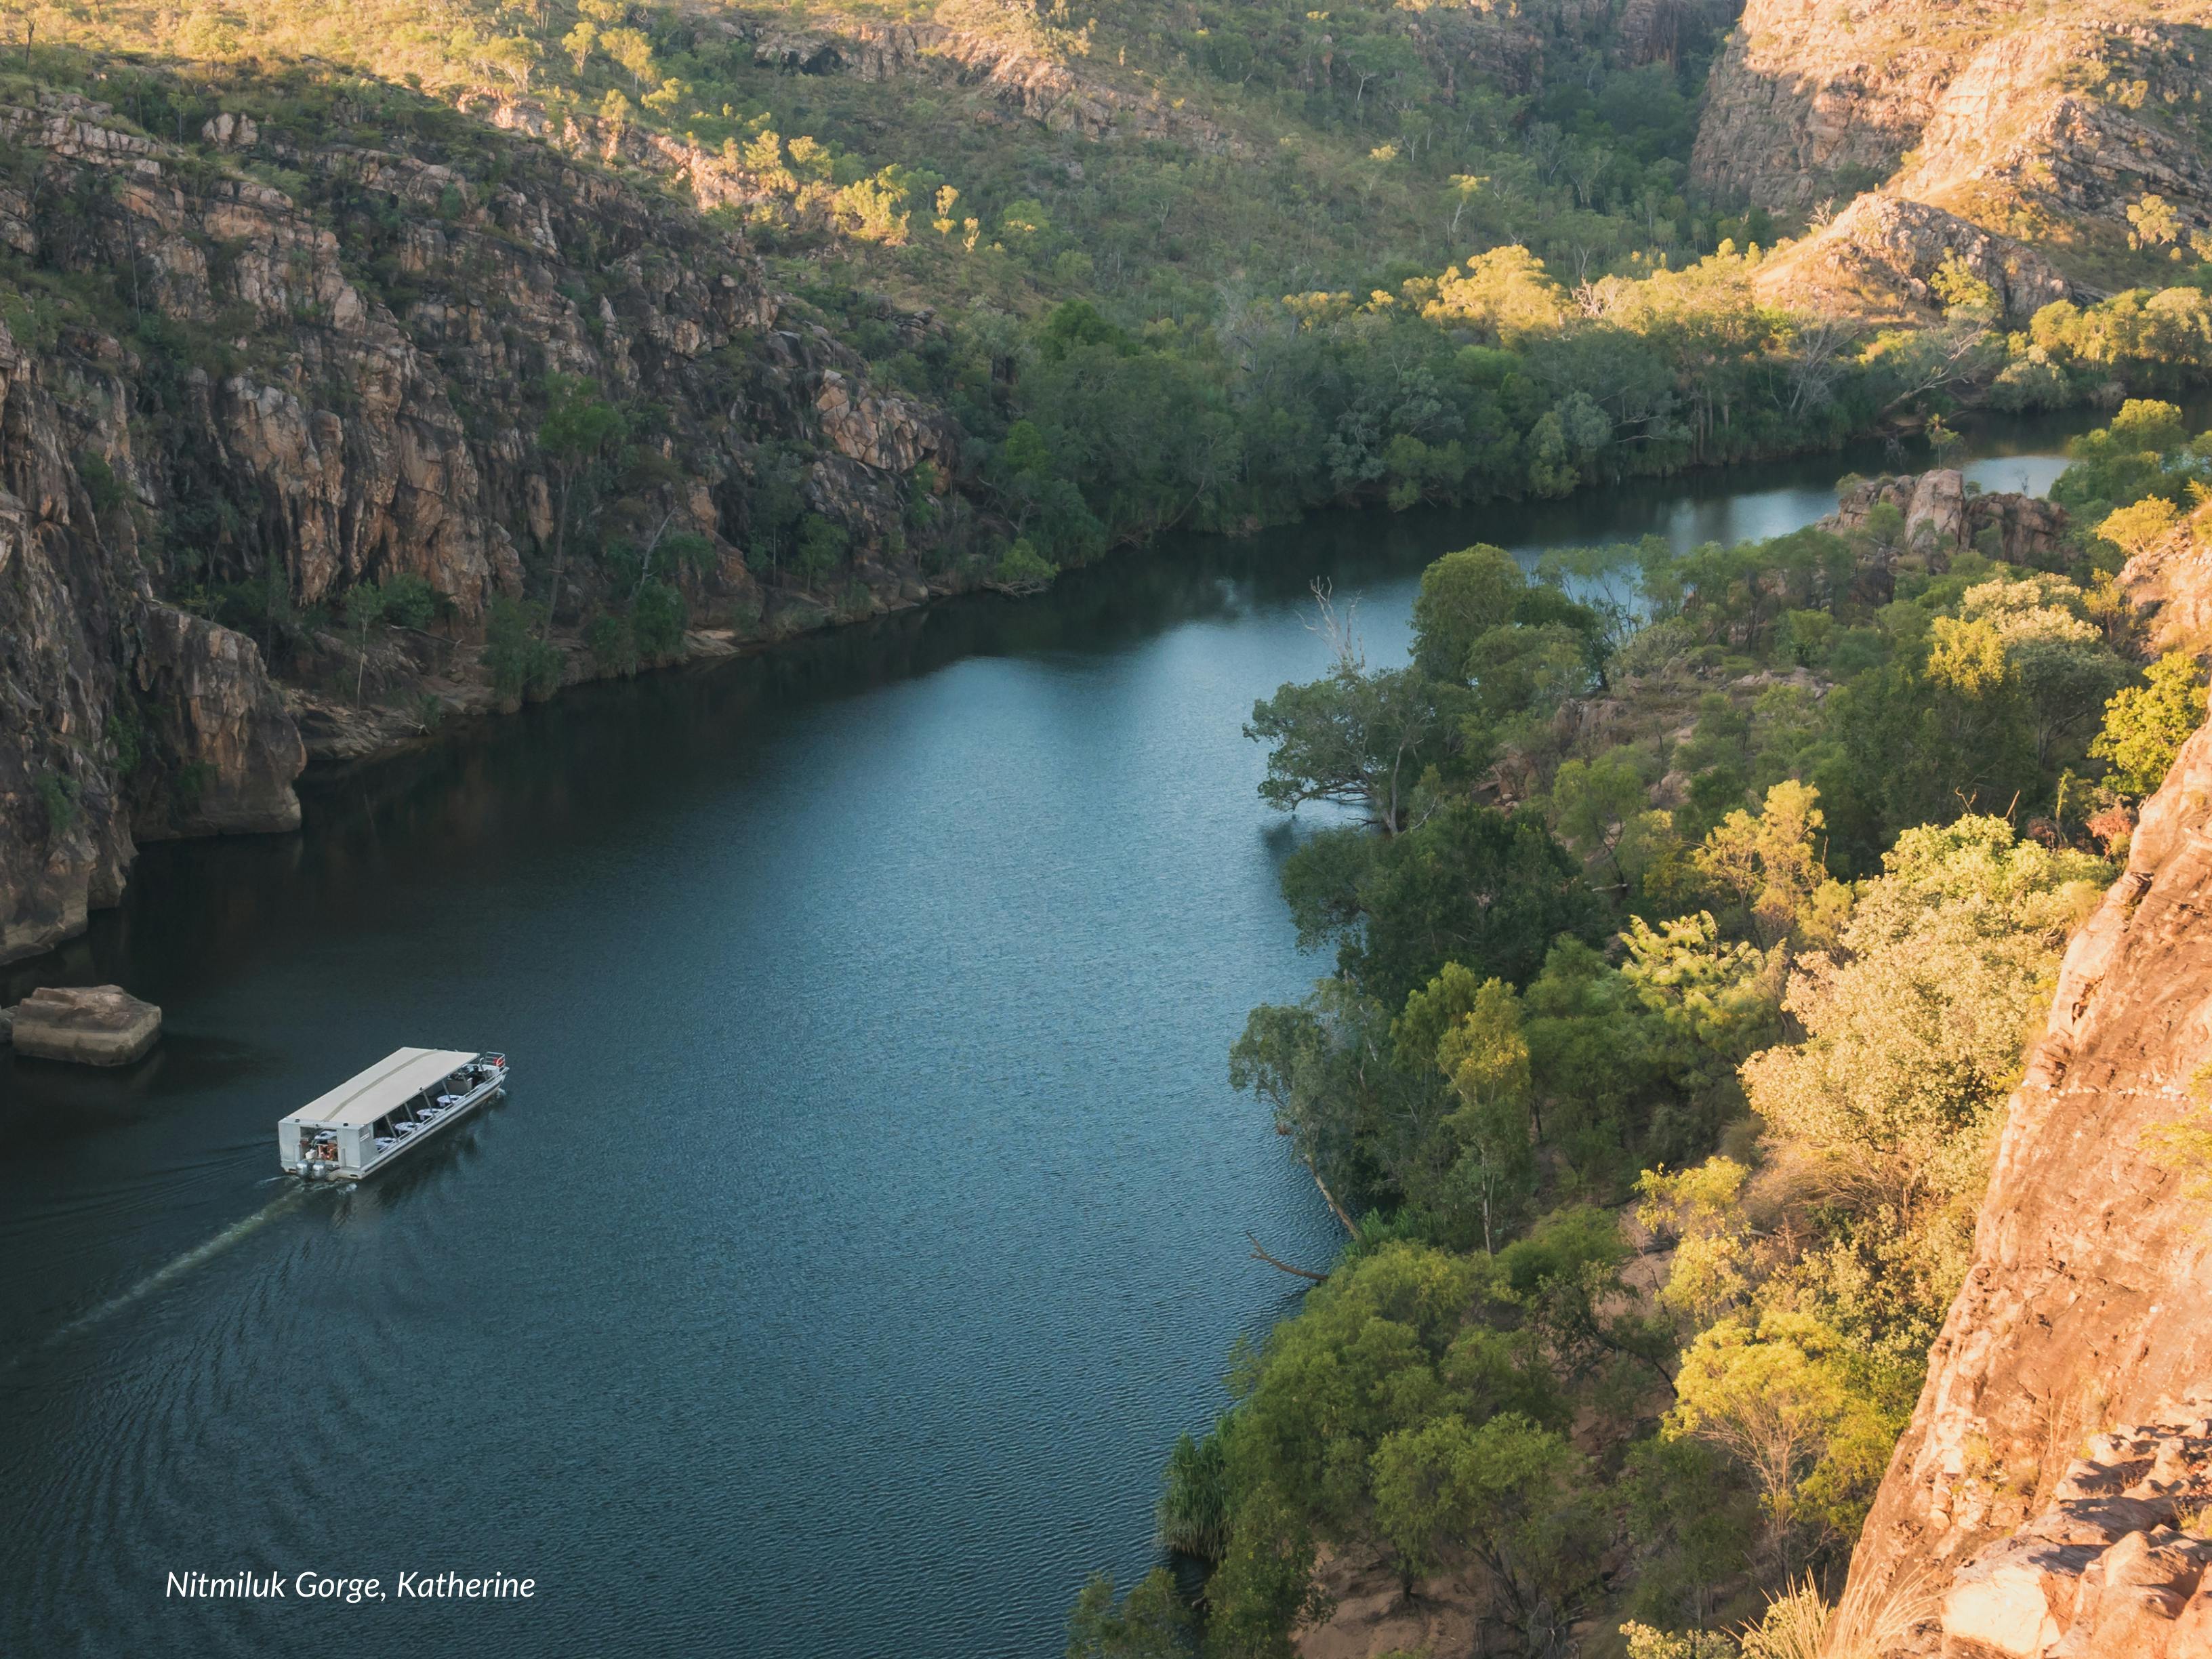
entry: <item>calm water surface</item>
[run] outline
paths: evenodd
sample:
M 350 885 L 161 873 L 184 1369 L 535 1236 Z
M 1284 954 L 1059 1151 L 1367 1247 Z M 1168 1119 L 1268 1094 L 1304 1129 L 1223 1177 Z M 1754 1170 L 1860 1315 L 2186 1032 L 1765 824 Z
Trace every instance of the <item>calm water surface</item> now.
M 35 982 L 118 981 L 167 1011 L 156 1055 L 120 1076 L 0 1060 L 0 1654 L 474 1655 L 1047 1656 L 1087 1571 L 1143 1572 L 1163 1451 L 1219 1408 L 1226 1349 L 1294 1308 L 1292 1281 L 1247 1256 L 1246 1229 L 1289 1260 L 1325 1261 L 1334 1224 L 1256 1106 L 1227 1089 L 1224 1052 L 1254 1003 L 1297 996 L 1322 965 L 1298 954 L 1274 882 L 1292 831 L 1255 799 L 1262 757 L 1238 732 L 1254 699 L 1322 667 L 1304 587 L 1328 576 L 1379 659 L 1399 654 L 1417 573 L 1437 552 L 1480 538 L 1540 547 L 1660 533 L 1680 545 L 1784 532 L 1828 510 L 1835 474 L 1875 453 L 1616 490 L 1541 509 L 1325 519 L 1246 544 L 1192 541 L 1073 578 L 1043 601 L 958 603 L 724 667 L 586 690 L 413 757 L 313 785 L 301 835 L 148 848 L 125 908 L 58 956 L 0 973 L 11 999 Z M 276 1118 L 398 1044 L 503 1048 L 517 1067 L 511 1100 L 363 1190 L 300 1192 L 274 1176 Z M 166 1573 L 251 1570 L 395 1578 L 402 1569 L 534 1577 L 529 1602 L 185 1603 L 163 1598 Z M 1987 487 L 2047 484 L 2057 446 L 2048 428 L 1982 441 Z

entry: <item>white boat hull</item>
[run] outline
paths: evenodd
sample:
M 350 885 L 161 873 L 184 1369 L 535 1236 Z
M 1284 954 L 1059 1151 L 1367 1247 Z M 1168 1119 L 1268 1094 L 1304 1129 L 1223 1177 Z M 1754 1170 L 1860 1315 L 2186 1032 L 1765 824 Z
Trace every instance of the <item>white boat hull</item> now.
M 503 1057 L 494 1057 L 498 1063 L 491 1076 L 448 1105 L 435 1108 L 419 1105 L 405 1133 L 394 1133 L 391 1137 L 372 1137 L 368 1130 L 360 1130 L 360 1148 L 371 1153 L 353 1164 L 354 1152 L 339 1158 L 303 1157 L 285 1164 L 289 1171 L 308 1182 L 357 1182 L 379 1173 L 472 1115 L 478 1108 L 503 1095 L 511 1074 Z M 280 1133 L 289 1127 L 293 1119 L 280 1126 Z

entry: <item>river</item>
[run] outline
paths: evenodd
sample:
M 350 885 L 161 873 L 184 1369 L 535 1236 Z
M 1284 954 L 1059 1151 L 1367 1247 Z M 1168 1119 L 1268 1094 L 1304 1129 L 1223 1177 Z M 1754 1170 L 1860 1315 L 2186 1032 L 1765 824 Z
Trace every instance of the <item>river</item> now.
M 726 665 L 584 690 L 403 759 L 307 782 L 301 834 L 147 848 L 125 903 L 64 951 L 0 972 L 10 1000 L 33 983 L 118 981 L 167 1010 L 155 1056 L 121 1075 L 0 1060 L 0 1652 L 57 1655 L 664 1655 L 950 1659 L 1056 1654 L 1066 1604 L 1093 1567 L 1130 1581 L 1154 1561 L 1150 1514 L 1167 1444 L 1218 1410 L 1229 1346 L 1292 1310 L 1300 1283 L 1249 1257 L 1246 1231 L 1291 1261 L 1325 1262 L 1335 1225 L 1255 1103 L 1227 1088 L 1224 1051 L 1255 1003 L 1297 997 L 1324 964 L 1298 953 L 1274 880 L 1295 831 L 1255 799 L 1262 756 L 1238 731 L 1255 699 L 1324 665 L 1304 591 L 1327 577 L 1378 660 L 1401 654 L 1413 585 L 1428 558 L 1479 538 L 1523 549 L 1662 533 L 1680 545 L 1784 532 L 1829 509 L 1833 477 L 1875 453 L 1605 490 L 1547 507 L 1323 518 L 1244 544 L 1188 538 L 1071 577 L 1041 600 L 955 602 Z M 501 1048 L 515 1065 L 511 1099 L 360 1191 L 296 1190 L 275 1174 L 276 1117 L 399 1044 Z M 378 1577 L 386 1600 L 181 1601 L 164 1595 L 168 1573 Z M 1972 476 L 1991 489 L 2048 485 L 2060 428 L 1984 436 Z M 400 1571 L 532 1577 L 530 1601 L 392 1600 Z

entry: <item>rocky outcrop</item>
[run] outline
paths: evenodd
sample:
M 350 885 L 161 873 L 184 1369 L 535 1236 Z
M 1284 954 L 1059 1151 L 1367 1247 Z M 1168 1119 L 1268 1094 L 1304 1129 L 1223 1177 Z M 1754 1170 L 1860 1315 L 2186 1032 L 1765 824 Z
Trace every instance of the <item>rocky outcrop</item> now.
M 12 1010 L 11 1038 L 17 1053 L 31 1057 L 101 1066 L 125 1066 L 143 1057 L 159 1037 L 162 1017 L 159 1007 L 132 997 L 115 985 L 36 990 Z
M 50 947 L 118 897 L 140 840 L 296 827 L 304 731 L 354 754 L 426 725 L 415 706 L 489 703 L 477 642 L 496 601 L 548 593 L 564 465 L 538 443 L 554 387 L 569 386 L 641 414 L 621 454 L 599 454 L 590 538 L 636 542 L 686 532 L 708 550 L 669 573 L 689 602 L 694 640 L 824 624 L 832 608 L 757 578 L 744 550 L 791 537 L 802 514 L 829 520 L 848 552 L 836 614 L 852 617 L 928 598 L 933 586 L 973 586 L 988 568 L 945 574 L 975 518 L 956 493 L 930 513 L 910 511 L 921 476 L 951 491 L 961 471 L 957 426 L 939 409 L 875 385 L 866 362 L 816 324 L 793 318 L 736 234 L 530 134 L 526 111 L 509 106 L 511 135 L 477 126 L 466 167 L 393 146 L 320 142 L 322 131 L 367 128 L 346 115 L 309 133 L 239 112 L 205 120 L 196 147 L 151 138 L 106 106 L 70 94 L 0 106 L 0 137 L 22 161 L 0 177 L 0 248 L 46 284 L 21 309 L 36 334 L 0 333 L 0 961 Z M 436 608 L 425 631 L 349 628 L 349 593 L 404 578 L 424 585 Z M 554 623 L 569 636 L 628 595 L 592 560 L 568 560 Z M 623 149 L 620 158 L 679 178 L 685 157 Z M 588 651 L 566 648 L 562 679 L 607 672 Z M 919 344 L 933 324 L 924 312 L 901 318 Z
M 1942 1595 L 1937 1630 L 1923 1633 L 1923 1647 L 1940 1632 L 1942 1653 L 1986 1659 L 2212 1659 L 2212 1537 L 2204 1524 L 2212 1494 L 2212 1389 L 2200 1388 L 2146 1422 L 2094 1437 L 2056 1485 L 2049 1507 L 2010 1535 L 1982 1550 L 1954 1574 Z
M 1245 155 L 1246 146 L 1218 125 L 1158 92 L 1122 86 L 1084 62 L 1087 40 L 1079 35 L 1059 40 L 1024 15 L 1001 10 L 964 27 L 959 6 L 940 7 L 940 18 L 890 21 L 848 16 L 805 29 L 793 28 L 782 19 L 722 14 L 700 17 L 702 30 L 749 41 L 757 62 L 793 73 L 817 76 L 848 74 L 866 82 L 917 77 L 978 89 L 997 105 L 1048 129 L 1097 142 L 1115 138 L 1169 139 L 1234 155 Z
M 2100 1425 L 2163 1423 L 2161 1401 L 2183 1398 L 2212 1371 L 2212 1314 L 2201 1294 L 2212 1259 L 2212 1215 L 2155 1133 L 2203 1109 L 2202 1070 L 2212 1052 L 2212 933 L 2203 919 L 2212 897 L 2212 727 L 2189 738 L 2134 830 L 2126 869 L 2066 951 L 2049 1021 L 2009 1105 L 1975 1236 L 1975 1259 L 1935 1346 L 1921 1399 L 1892 1462 L 1852 1560 L 1853 1587 L 1866 1595 L 1922 1571 L 1946 1579 L 1979 1552 L 2083 1488 L 2065 1485 L 2070 1448 Z M 2100 1646 L 2086 1651 L 2121 1655 L 2163 1650 Z M 2156 1472 L 2152 1458 L 2113 1491 Z
M 1752 0 L 1713 71 L 1692 162 L 1693 181 L 1718 196 L 1793 215 L 1870 191 L 1971 220 L 1995 240 L 1988 250 L 1919 214 L 1902 223 L 1895 207 L 1844 216 L 1800 257 L 1808 279 L 1826 275 L 1838 295 L 1886 270 L 1901 280 L 1877 280 L 1875 299 L 1891 302 L 1929 274 L 1919 251 L 1955 246 L 1982 270 L 2016 313 L 2045 283 L 2048 274 L 2024 263 L 2007 232 L 2033 234 L 2060 265 L 2125 240 L 2124 207 L 2148 191 L 2162 196 L 2178 214 L 2182 235 L 2212 224 L 2212 166 L 2208 166 L 2204 105 L 2212 70 L 2195 28 L 2212 9 L 2199 1 L 2098 0 L 2058 15 L 2001 0 L 1969 0 L 1933 9 L 1913 0 Z
M 1954 205 L 1981 202 L 2084 220 L 2119 220 L 2122 209 L 2147 191 L 2160 194 L 2192 228 L 2212 223 L 2212 171 L 2204 151 L 2203 105 L 2212 82 L 2212 59 L 2201 63 L 2198 27 L 2212 9 L 2190 2 L 2154 7 L 2107 1 L 2058 20 L 2005 17 L 1994 32 L 1968 36 L 1972 49 L 1947 83 L 1894 185 L 1904 194 Z
M 1714 194 L 1776 210 L 1800 210 L 1826 196 L 1849 197 L 1891 175 L 1922 132 L 1959 63 L 1956 49 L 1927 40 L 1897 15 L 1907 9 L 1895 0 L 1878 0 L 1871 6 L 1840 8 L 1820 0 L 1748 0 L 1738 26 L 1712 70 L 1692 161 L 1692 180 Z
M 2212 647 L 2212 542 L 2206 537 L 2212 526 L 2193 513 L 2166 535 L 2131 556 L 2117 579 L 2142 622 L 2146 645 L 2154 654 L 2183 649 L 2195 653 Z
M 1821 522 L 1821 528 L 1859 540 L 1857 581 L 1862 598 L 1875 605 L 1889 601 L 1900 569 L 1942 571 L 1956 556 L 1971 549 L 2014 565 L 2055 569 L 2060 562 L 2068 516 L 2063 509 L 2041 498 L 2010 492 L 1969 491 L 1961 473 L 1953 469 L 1935 469 L 1920 475 L 1887 476 L 1850 482 L 1840 491 L 1837 510 Z M 1878 508 L 1895 510 L 1887 526 L 1879 521 Z
M 2022 242 L 1996 234 L 1942 209 L 1888 195 L 1869 192 L 1813 234 L 1784 249 L 1756 269 L 1753 287 L 1762 297 L 1805 309 L 1850 312 L 1881 320 L 1919 320 L 1944 309 L 1945 299 L 1930 281 L 1953 260 L 1990 287 L 2001 316 L 2020 325 L 2045 305 L 2069 297 L 2070 285 L 2047 258 Z
M 121 698 L 146 713 L 147 737 L 159 753 L 192 757 L 182 769 L 166 769 L 137 793 L 133 831 L 140 841 L 203 835 L 286 831 L 299 827 L 301 810 L 290 786 L 306 766 L 307 750 L 281 696 L 265 675 L 258 647 L 243 635 L 166 605 L 150 605 L 142 611 Z

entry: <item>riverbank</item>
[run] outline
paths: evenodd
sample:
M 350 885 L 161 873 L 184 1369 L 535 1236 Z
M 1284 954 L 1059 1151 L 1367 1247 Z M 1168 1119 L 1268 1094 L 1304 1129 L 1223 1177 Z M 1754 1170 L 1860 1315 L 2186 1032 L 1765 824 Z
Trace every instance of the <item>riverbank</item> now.
M 547 636 L 562 655 L 557 683 L 538 696 L 501 696 L 482 665 L 462 659 L 476 642 L 432 638 L 415 677 L 383 700 L 362 706 L 297 686 L 285 686 L 286 702 L 299 725 L 311 768 L 319 771 L 386 759 L 421 748 L 474 720 L 499 717 L 586 685 L 706 665 L 773 651 L 959 600 L 993 603 L 1035 598 L 1043 590 L 1008 592 L 990 581 L 961 580 L 956 574 L 926 582 L 890 578 L 857 586 L 867 601 L 839 609 L 805 595 L 791 595 L 749 629 L 726 622 L 684 629 L 679 650 L 665 662 L 643 666 L 598 661 L 580 629 L 555 629 Z M 1834 456 L 1837 472 L 1915 470 L 1926 443 L 1917 428 L 1906 426 L 1886 434 L 1751 460 L 1692 467 L 1673 475 L 1585 486 L 1565 497 L 1481 504 L 1503 522 L 1577 522 L 1589 504 L 1619 495 L 1688 486 L 1687 495 L 1735 494 L 1733 483 L 1779 469 L 1796 478 L 1816 457 Z M 1432 505 L 1391 514 L 1377 504 L 1325 508 L 1285 525 L 1255 526 L 1232 537 L 1176 530 L 1113 548 L 1101 561 L 1060 575 L 1061 586 L 1106 580 L 1139 559 L 1164 556 L 1204 544 L 1255 545 L 1265 538 L 1340 522 L 1373 526 L 1458 520 L 1479 509 L 1462 505 Z M 1999 459 L 2008 448 L 2042 449 L 2094 424 L 2096 412 L 2086 407 L 2035 416 L 1985 415 L 1966 428 L 1963 453 L 1969 459 Z M 404 672 L 410 656 L 405 643 L 386 648 L 382 673 Z M 334 635 L 327 642 L 336 653 L 349 647 Z
M 455 720 L 414 752 L 371 765 L 318 765 L 302 781 L 305 831 L 149 845 L 122 901 L 57 954 L 0 969 L 0 979 L 122 983 L 165 1007 L 165 1042 L 127 1074 L 87 1077 L 0 1055 L 0 1204 L 11 1259 L 0 1325 L 19 1335 L 0 1455 L 22 1493 L 26 1524 L 1 1539 L 0 1649 L 66 1651 L 100 1643 L 202 1659 L 261 1659 L 328 1637 L 408 1658 L 466 1648 L 489 1659 L 738 1647 L 769 1659 L 1058 1652 L 1069 1602 L 1094 1567 L 1132 1583 L 1152 1565 L 1161 1452 L 1220 1410 L 1224 1352 L 1297 1311 L 1298 1285 L 1249 1255 L 1248 1230 L 1286 1261 L 1326 1262 L 1342 1232 L 1263 1113 L 1230 1090 L 1221 1057 L 1252 1006 L 1295 1000 L 1319 970 L 1281 903 L 1279 868 L 1301 836 L 1258 799 L 1265 755 L 1240 734 L 1255 700 L 1325 669 L 1306 583 L 1328 580 L 1377 663 L 1396 659 L 1419 573 L 1438 553 L 1486 538 L 1520 552 L 1659 536 L 1678 547 L 1781 534 L 1832 510 L 1836 471 L 1879 470 L 1879 448 L 1490 511 L 1323 514 L 1259 540 L 1179 537 L 1079 573 L 1030 602 L 969 594 L 682 672 L 586 684 L 510 717 Z M 401 1042 L 494 1045 L 528 1060 L 527 1086 L 438 1157 L 358 1194 L 270 1204 L 275 1120 Z M 144 1593 L 211 1528 L 244 1552 L 360 1565 L 460 1548 L 538 1578 L 564 1630 L 478 1606 L 308 1611 L 264 1624 Z M 267 1400 L 318 1400 L 309 1426 L 375 1446 L 374 1483 L 267 1432 Z M 1990 489 L 2049 476 L 2056 431 L 1972 464 Z M 499 1424 L 422 1412 L 425 1394 L 508 1401 Z M 636 1586 L 674 1564 L 690 1593 L 640 1601 Z
M 52 808 L 68 816 L 54 848 L 26 838 L 0 866 L 0 892 L 13 890 L 16 916 L 0 935 L 0 962 L 33 959 L 82 933 L 91 915 L 121 901 L 140 842 L 293 830 L 300 821 L 295 782 L 433 748 L 543 700 L 500 694 L 477 640 L 392 626 L 369 638 L 367 661 L 336 631 L 319 635 L 313 685 L 268 680 L 247 638 L 161 607 L 159 615 L 177 617 L 179 667 L 136 699 L 143 720 L 179 732 L 170 741 L 215 759 L 203 769 L 125 777 L 119 789 L 89 773 L 78 794 L 58 793 Z M 1543 501 L 1468 507 L 1424 506 L 1394 514 L 1340 508 L 1246 538 L 1174 532 L 1061 575 L 1057 589 L 1079 608 L 1179 562 L 1252 573 L 1287 557 L 1287 578 L 1299 592 L 1316 572 L 1279 549 L 1366 543 L 1423 548 L 1426 556 L 1523 525 L 1529 540 L 1601 541 L 1625 537 L 1619 514 L 1639 502 L 1734 499 L 1770 478 L 1823 498 L 1791 507 L 1789 521 L 1756 521 L 1743 533 L 1769 535 L 1819 516 L 1833 500 L 1826 487 L 1843 471 L 1878 472 L 1899 463 L 1895 444 L 1869 441 L 1786 459 L 1705 469 Z M 880 582 L 842 615 L 814 604 L 774 606 L 741 627 L 726 622 L 685 630 L 678 653 L 659 669 L 640 671 L 600 659 L 572 629 L 553 635 L 560 671 L 546 690 L 556 698 L 647 673 L 688 671 L 844 640 L 829 653 L 842 659 L 921 617 L 969 608 L 1030 615 L 1051 599 L 1014 602 L 970 580 Z M 2056 448 L 2094 418 L 2087 410 L 1989 420 L 1970 442 L 1967 453 Z M 1735 538 L 1705 526 L 1682 532 L 1696 541 Z M 97 710 L 78 718 L 98 732 Z M 111 717 L 106 743 L 119 742 Z

